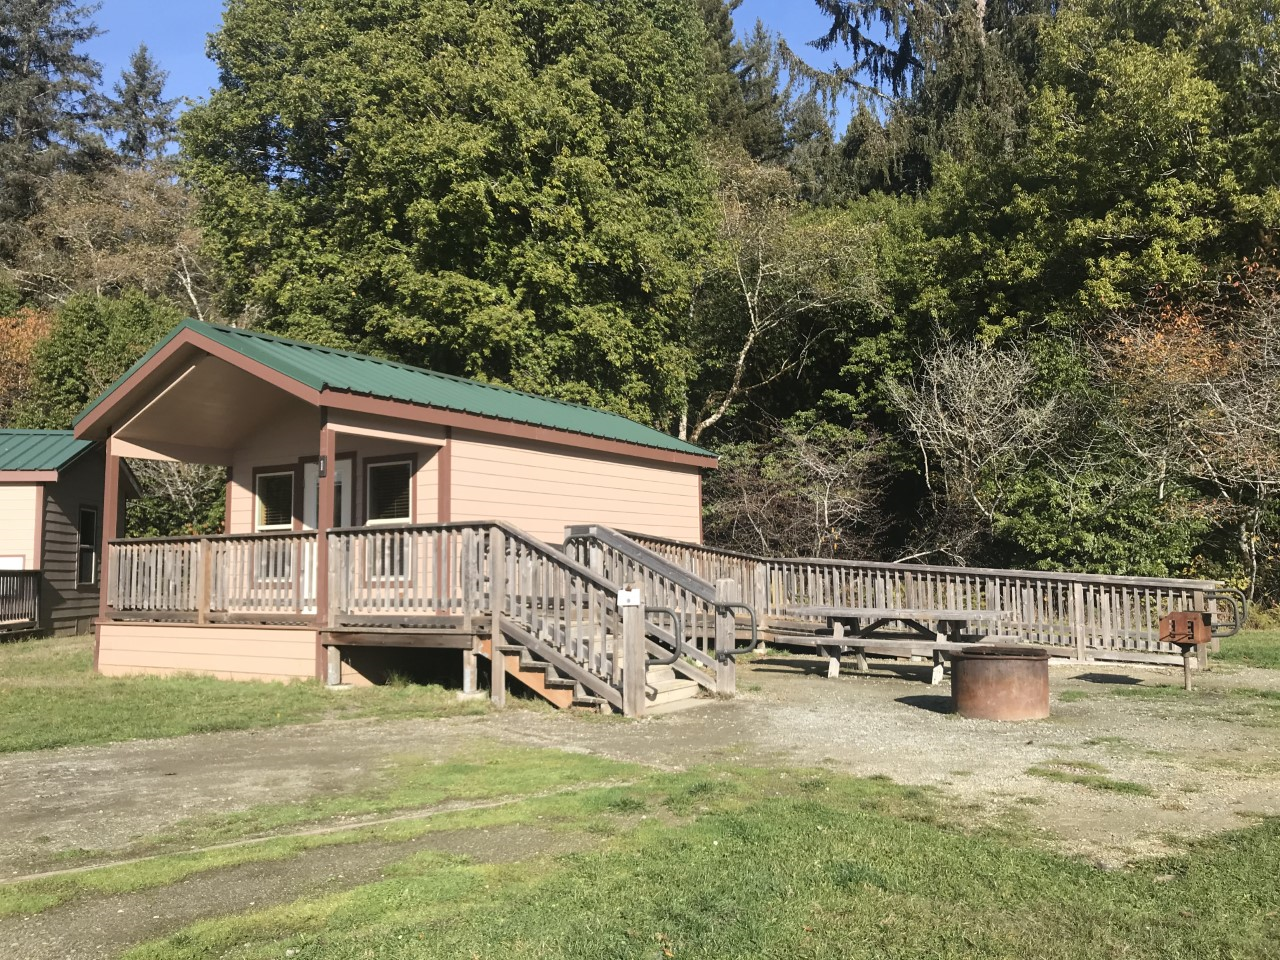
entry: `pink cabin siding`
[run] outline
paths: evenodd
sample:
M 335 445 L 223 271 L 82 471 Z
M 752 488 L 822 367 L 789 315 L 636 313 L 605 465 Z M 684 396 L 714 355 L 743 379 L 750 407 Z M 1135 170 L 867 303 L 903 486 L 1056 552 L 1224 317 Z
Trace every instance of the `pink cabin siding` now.
M 317 457 L 320 422 L 317 410 L 299 404 L 288 408 L 237 450 L 231 467 L 226 532 L 236 534 L 254 533 L 254 473 L 264 468 L 289 467 L 301 474 L 303 461 Z M 413 456 L 417 465 L 414 483 L 415 521 L 419 523 L 438 522 L 438 446 L 444 443 L 444 430 L 431 427 L 417 427 L 410 438 L 392 439 L 344 431 L 338 426 L 337 450 L 339 459 L 353 459 L 354 483 L 352 500 L 353 524 L 364 523 L 365 470 L 368 461 L 403 455 Z M 295 493 L 295 512 L 300 520 L 302 507 L 299 495 Z
M 38 534 L 44 490 L 41 484 L 12 484 L 0 482 L 0 560 L 15 562 L 20 557 L 22 569 L 38 569 Z
M 701 541 L 700 468 L 478 432 L 454 430 L 450 439 L 443 428 L 386 419 L 350 417 L 336 424 L 339 459 L 354 454 L 353 524 L 364 524 L 365 471 L 368 461 L 406 454 L 416 457 L 415 522 L 498 520 L 509 522 L 546 541 L 559 544 L 568 524 L 595 523 L 693 542 Z M 320 424 L 318 412 L 300 404 L 289 407 L 236 451 L 231 471 L 227 533 L 254 532 L 254 471 L 281 466 L 299 470 L 301 460 L 316 457 Z M 439 502 L 441 461 L 448 459 L 448 504 Z M 301 494 L 295 494 L 295 512 L 301 517 Z
M 696 467 L 681 466 L 466 431 L 456 431 L 452 440 L 452 515 L 454 520 L 495 519 L 509 522 L 550 543 L 562 542 L 567 524 L 594 523 L 694 542 L 700 541 L 700 470 Z
M 314 678 L 315 672 L 316 629 L 301 627 L 193 625 L 133 622 L 101 622 L 98 626 L 98 669 L 103 675 L 120 676 L 141 674 L 162 675 L 193 673 L 226 679 L 283 681 Z

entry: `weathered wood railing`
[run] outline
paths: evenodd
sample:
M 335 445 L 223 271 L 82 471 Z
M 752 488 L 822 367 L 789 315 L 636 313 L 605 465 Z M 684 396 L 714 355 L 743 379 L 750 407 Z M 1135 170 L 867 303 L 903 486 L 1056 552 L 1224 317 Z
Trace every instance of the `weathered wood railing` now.
M 718 599 L 715 585 L 681 567 L 630 538 L 610 528 L 598 525 L 577 525 L 566 528 L 565 551 L 576 560 L 613 582 L 642 590 L 648 604 L 673 609 L 680 618 L 686 639 L 691 646 L 690 659 L 706 668 L 714 669 L 716 665 L 716 638 L 717 622 L 723 611 L 717 604 Z M 738 595 L 719 599 L 739 601 Z
M 436 620 L 448 616 L 467 617 L 489 612 L 489 600 L 484 566 L 489 549 L 490 524 L 438 524 L 432 525 L 351 527 L 329 532 L 330 597 L 329 620 L 334 626 L 384 622 L 391 617 L 408 624 L 416 620 Z
M 770 559 L 639 534 L 626 536 L 701 577 L 728 577 L 742 583 L 744 594 L 770 624 L 797 620 L 786 611 L 794 605 L 962 609 L 998 613 L 996 632 L 1024 642 L 1069 649 L 1078 657 L 1136 657 L 1176 653 L 1176 649 L 1158 642 L 1159 618 L 1172 610 L 1213 607 L 1204 595 L 1218 586 L 1214 581 L 1129 577 L 817 559 Z
M 518 641 L 614 705 L 623 705 L 623 615 L 618 606 L 618 587 L 612 580 L 510 525 L 491 522 L 346 528 L 328 531 L 327 603 L 317 610 L 317 538 L 314 532 L 110 542 L 108 562 L 108 615 L 123 619 L 311 623 L 325 630 L 358 627 L 458 627 L 466 631 L 478 626 L 477 618 L 489 618 L 493 643 Z M 656 639 L 670 649 L 676 642 L 675 631 L 655 617 L 641 622 L 638 642 L 652 649 Z M 716 679 L 684 664 L 681 671 L 714 690 Z M 680 652 L 706 666 L 713 662 L 690 643 Z
M 185 620 L 226 619 L 302 619 L 316 612 L 316 535 L 312 533 L 265 534 L 111 541 L 107 567 L 108 609 L 113 614 L 146 618 Z
M 40 620 L 40 609 L 39 604 L 41 575 L 39 571 L 23 570 L 0 570 L 0 634 L 24 632 L 38 628 Z

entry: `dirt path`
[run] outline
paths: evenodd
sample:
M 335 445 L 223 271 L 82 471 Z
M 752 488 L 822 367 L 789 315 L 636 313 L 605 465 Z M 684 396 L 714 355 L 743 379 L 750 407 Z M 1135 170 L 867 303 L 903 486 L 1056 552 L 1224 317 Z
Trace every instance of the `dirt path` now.
M 484 830 L 451 831 L 429 834 L 408 842 L 362 844 L 311 849 L 284 860 L 248 864 L 205 872 L 168 887 L 71 903 L 30 917 L 0 918 L 0 955 L 25 960 L 105 960 L 138 943 L 160 937 L 199 920 L 285 904 L 304 897 L 317 897 L 380 880 L 386 867 L 424 850 L 467 855 L 480 862 L 499 862 L 584 849 L 594 840 L 581 834 L 558 833 L 523 827 L 501 827 Z

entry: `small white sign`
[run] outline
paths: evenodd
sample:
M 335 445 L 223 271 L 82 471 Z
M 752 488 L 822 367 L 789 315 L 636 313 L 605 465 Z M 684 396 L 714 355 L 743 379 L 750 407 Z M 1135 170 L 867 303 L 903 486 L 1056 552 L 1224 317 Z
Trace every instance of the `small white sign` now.
M 617 604 L 620 608 L 625 607 L 639 607 L 643 605 L 640 589 L 623 589 L 618 592 Z

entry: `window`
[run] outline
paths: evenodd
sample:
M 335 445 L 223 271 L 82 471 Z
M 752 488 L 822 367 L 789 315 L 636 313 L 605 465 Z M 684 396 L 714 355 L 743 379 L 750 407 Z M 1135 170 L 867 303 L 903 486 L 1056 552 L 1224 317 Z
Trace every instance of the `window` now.
M 290 471 L 259 474 L 255 479 L 256 508 L 255 527 L 257 531 L 282 530 L 291 530 L 293 523 L 294 473 Z
M 411 460 L 386 463 L 369 464 L 367 468 L 367 508 L 366 519 L 368 524 L 389 523 L 412 523 L 412 505 L 411 486 L 413 467 Z
M 85 507 L 79 509 L 78 528 L 78 547 L 76 585 L 94 585 L 97 581 L 97 575 L 99 544 L 98 539 L 98 513 L 96 509 Z
M 408 460 L 368 464 L 367 469 L 366 500 L 366 520 L 368 525 L 407 524 L 412 522 L 412 491 L 413 462 Z M 367 556 L 367 576 L 380 579 L 403 578 L 408 576 L 408 557 L 412 552 L 408 535 L 390 532 L 375 535 L 369 540 Z

